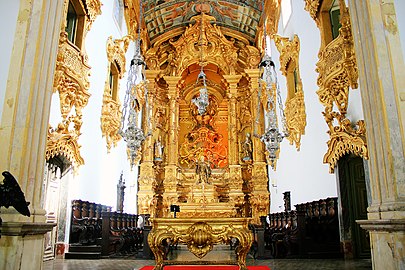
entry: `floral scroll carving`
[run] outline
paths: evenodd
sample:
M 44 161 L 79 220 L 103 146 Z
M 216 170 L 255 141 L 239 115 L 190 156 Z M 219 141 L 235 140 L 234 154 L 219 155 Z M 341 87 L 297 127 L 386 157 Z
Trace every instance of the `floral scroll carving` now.
M 339 1 L 341 15 L 340 22 L 342 26 L 339 30 L 339 36 L 324 47 L 319 53 L 319 59 L 316 70 L 319 74 L 317 82 L 319 89 L 317 92 L 320 101 L 325 108 L 323 114 L 329 128 L 328 133 L 331 139 L 327 142 L 328 150 L 324 157 L 323 162 L 329 164 L 329 172 L 333 173 L 338 160 L 343 154 L 351 153 L 359 156 L 368 159 L 367 144 L 365 138 L 366 128 L 363 120 L 359 120 L 355 125 L 346 116 L 349 100 L 349 96 L 350 88 L 354 89 L 358 87 L 358 72 L 351 29 L 349 11 L 343 0 Z
M 62 121 L 54 128 L 50 127 L 47 135 L 46 156 L 47 160 L 58 155 L 63 156 L 73 164 L 76 168 L 85 163 L 80 153 L 80 146 L 78 140 L 82 124 L 82 110 L 87 105 L 90 94 L 88 90 L 90 86 L 89 80 L 90 72 L 90 67 L 87 62 L 87 55 L 84 50 L 79 48 L 68 40 L 68 35 L 65 31 L 65 24 L 63 22 L 60 34 L 53 87 L 53 93 L 58 92 L 60 101 L 60 109 Z M 101 13 L 101 2 L 98 0 L 82 0 L 85 15 L 84 30 L 82 34 L 84 39 L 96 17 Z M 69 1 L 65 1 L 66 6 Z
M 316 21 L 317 21 L 317 14 L 319 9 L 320 1 L 321 0 L 305 0 L 305 5 L 304 9 L 309 12 L 310 16 Z
M 111 147 L 116 145 L 121 138 L 122 137 L 118 134 L 120 129 L 122 112 L 121 111 L 121 105 L 118 98 L 118 93 L 115 93 L 115 97 L 113 97 L 113 88 L 112 90 L 109 83 L 111 63 L 117 64 L 118 74 L 118 79 L 122 78 L 125 71 L 126 60 L 125 55 L 131 40 L 131 36 L 126 36 L 121 39 L 117 39 L 113 40 L 111 36 L 107 39 L 107 58 L 109 62 L 108 69 L 108 77 L 105 84 L 103 96 L 103 101 L 101 113 L 101 126 L 102 136 L 106 138 L 107 147 L 107 151 L 110 151 Z M 117 85 L 117 90 L 120 88 Z
M 174 42 L 170 42 L 176 49 L 174 57 L 177 70 L 177 74 L 181 74 L 190 64 L 202 62 L 205 66 L 210 61 L 219 67 L 227 74 L 235 74 L 236 65 L 238 58 L 237 49 L 232 42 L 226 39 L 217 25 L 209 23 L 216 20 L 214 17 L 203 14 L 203 16 L 196 16 L 190 19 L 196 22 L 194 25 L 188 27 L 180 38 Z M 204 49 L 203 54 L 199 51 Z
M 288 88 L 295 88 L 293 89 L 288 89 L 289 94 L 288 94 L 286 102 L 285 113 L 288 131 L 291 136 L 287 137 L 291 144 L 295 144 L 298 151 L 300 150 L 301 142 L 301 136 L 305 134 L 306 120 L 306 115 L 303 89 L 299 69 L 299 62 L 300 40 L 296 34 L 291 41 L 288 37 L 282 37 L 278 35 L 272 35 L 276 46 L 280 54 L 280 70 L 286 77 L 290 76 L 293 78 L 294 84 L 292 85 L 288 85 Z M 294 66 L 296 70 L 289 70 L 288 66 Z
M 333 173 L 338 161 L 342 156 L 346 154 L 351 153 L 355 154 L 363 158 L 368 159 L 368 152 L 367 145 L 365 137 L 366 130 L 364 120 L 359 120 L 354 127 L 351 121 L 341 114 L 336 112 L 332 112 L 331 114 L 324 114 L 327 123 L 329 127 L 329 131 L 330 139 L 327 143 L 328 145 L 328 150 L 324 157 L 323 162 L 329 164 L 329 172 Z M 334 126 L 333 123 L 336 118 L 339 124 L 338 126 Z
M 206 256 L 212 249 L 214 245 L 222 243 L 229 243 L 232 237 L 238 239 L 239 244 L 235 251 L 237 263 L 240 269 L 247 269 L 246 264 L 246 256 L 252 243 L 253 239 L 248 227 L 249 219 L 243 218 L 224 218 L 219 217 L 208 220 L 206 219 L 192 219 L 188 218 L 170 219 L 160 219 L 158 218 L 152 219 L 152 229 L 148 237 L 148 242 L 155 257 L 156 264 L 155 269 L 162 269 L 166 262 L 163 256 L 164 252 L 161 250 L 162 246 L 162 240 L 169 239 L 176 243 L 184 243 L 192 254 L 201 259 Z
M 90 95 L 88 92 L 89 86 L 89 79 L 88 79 L 90 68 L 87 63 L 87 56 L 82 54 L 80 50 L 68 41 L 66 32 L 61 32 L 60 37 L 55 74 L 53 91 L 59 93 L 60 105 L 60 109 L 62 120 L 55 129 L 50 128 L 48 135 L 46 153 L 47 159 L 57 155 L 64 155 L 69 161 L 78 166 L 82 165 L 84 162 L 80 154 L 80 147 L 77 142 L 82 124 L 82 109 L 87 105 Z

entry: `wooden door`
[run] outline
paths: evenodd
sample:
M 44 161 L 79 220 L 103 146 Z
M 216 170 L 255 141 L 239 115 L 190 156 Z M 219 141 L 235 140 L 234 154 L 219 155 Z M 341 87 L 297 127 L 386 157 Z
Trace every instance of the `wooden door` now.
M 354 258 L 370 258 L 370 244 L 368 232 L 360 227 L 355 221 L 358 220 L 363 220 L 367 219 L 367 208 L 368 204 L 367 199 L 367 192 L 365 180 L 365 174 L 363 160 L 362 158 L 356 156 L 346 155 L 339 160 L 339 178 L 341 190 L 340 191 L 343 205 L 349 215 L 343 215 L 344 224 L 350 224 L 351 236 L 353 247 L 353 254 Z M 344 193 L 348 195 L 344 196 L 343 197 Z

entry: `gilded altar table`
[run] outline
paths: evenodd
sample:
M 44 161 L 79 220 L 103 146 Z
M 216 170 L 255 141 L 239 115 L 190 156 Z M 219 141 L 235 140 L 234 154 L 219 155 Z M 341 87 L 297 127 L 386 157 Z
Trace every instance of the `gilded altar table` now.
M 181 243 L 186 244 L 190 252 L 200 259 L 212 250 L 214 245 L 224 243 L 228 244 L 232 238 L 236 238 L 240 242 L 235 251 L 236 253 L 236 262 L 227 262 L 231 264 L 237 264 L 241 269 L 246 270 L 246 256 L 249 250 L 253 240 L 252 234 L 248 227 L 251 218 L 153 218 L 151 221 L 152 229 L 148 237 L 148 243 L 155 257 L 156 264 L 155 269 L 161 270 L 165 264 L 176 264 L 176 262 L 164 260 L 164 252 L 162 242 L 165 239 L 170 239 L 172 243 Z M 218 264 L 218 262 L 209 262 L 205 261 L 202 263 L 210 264 L 214 263 Z M 186 262 L 192 264 L 194 262 Z

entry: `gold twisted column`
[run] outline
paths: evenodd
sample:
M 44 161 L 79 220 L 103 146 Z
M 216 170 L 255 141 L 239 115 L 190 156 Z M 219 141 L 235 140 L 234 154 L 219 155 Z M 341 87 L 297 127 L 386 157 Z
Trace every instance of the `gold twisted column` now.
M 251 182 L 252 190 L 249 201 L 252 210 L 253 224 L 260 224 L 260 216 L 266 216 L 269 212 L 269 200 L 270 194 L 268 188 L 268 182 L 267 165 L 265 161 L 265 155 L 264 144 L 259 140 L 261 139 L 253 135 L 253 157 L 252 178 Z M 252 116 L 253 114 L 252 130 L 259 136 L 264 133 L 264 118 L 263 109 L 258 100 L 260 71 L 259 69 L 248 69 L 244 71 L 250 76 L 250 87 L 252 95 Z M 260 105 L 259 113 L 257 109 Z M 256 123 L 256 119 L 259 119 L 258 123 Z
M 138 184 L 139 182 L 138 199 L 138 214 L 151 214 L 152 217 L 156 206 L 156 201 L 154 197 L 155 193 L 154 190 L 156 182 L 155 171 L 153 161 L 153 142 L 152 140 L 153 136 L 147 136 L 143 144 L 142 158 L 140 166 L 140 170 Z M 148 132 L 152 132 L 153 122 L 152 116 L 154 96 L 156 91 L 155 87 L 156 83 L 156 79 L 160 71 L 156 70 L 146 70 L 145 75 L 147 80 L 148 98 L 148 113 L 145 112 L 143 115 L 143 123 L 144 131 Z
M 168 85 L 169 111 L 170 118 L 169 120 L 168 149 L 167 164 L 165 168 L 164 188 L 163 205 L 163 212 L 169 208 L 172 203 L 177 203 L 177 194 L 176 189 L 178 174 L 178 138 L 179 116 L 179 95 L 178 84 L 181 78 L 182 77 L 176 76 L 163 76 Z M 169 213 L 167 210 L 167 216 Z
M 151 219 L 152 229 L 148 236 L 148 242 L 151 249 L 155 256 L 155 260 L 156 264 L 154 269 L 161 270 L 165 264 L 175 264 L 175 261 L 164 261 L 164 253 L 161 242 L 165 239 L 170 239 L 173 244 L 180 243 L 186 244 L 190 252 L 200 259 L 207 255 L 213 248 L 214 245 L 222 243 L 228 244 L 232 238 L 238 239 L 239 244 L 235 251 L 236 253 L 236 262 L 232 261 L 201 261 L 179 262 L 181 263 L 194 264 L 198 263 L 203 264 L 237 264 L 242 270 L 246 270 L 246 257 L 252 243 L 253 238 L 248 226 L 250 219 L 246 218 L 229 218 L 193 219 L 178 218 L 174 219 L 160 218 Z

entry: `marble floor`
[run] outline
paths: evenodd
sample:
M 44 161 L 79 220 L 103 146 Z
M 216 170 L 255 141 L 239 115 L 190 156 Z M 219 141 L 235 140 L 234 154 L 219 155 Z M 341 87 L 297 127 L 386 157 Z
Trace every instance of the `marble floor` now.
M 247 260 L 247 265 L 264 265 L 269 266 L 271 270 L 350 270 L 361 270 L 372 269 L 370 259 L 366 260 L 353 260 L 333 259 L 282 259 L 254 260 L 249 254 Z M 148 265 L 154 265 L 154 260 L 147 260 L 135 259 L 135 256 L 129 256 L 122 259 L 79 260 L 68 259 L 70 260 L 59 259 L 44 262 L 43 270 L 119 270 L 136 270 Z M 234 252 L 224 248 L 219 248 L 207 254 L 206 260 L 226 260 L 234 258 Z M 186 250 L 186 247 L 181 247 L 168 257 L 177 261 L 192 260 L 192 254 Z

